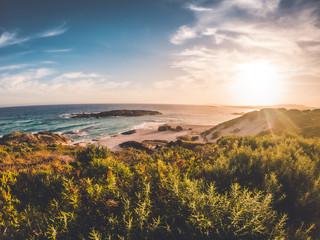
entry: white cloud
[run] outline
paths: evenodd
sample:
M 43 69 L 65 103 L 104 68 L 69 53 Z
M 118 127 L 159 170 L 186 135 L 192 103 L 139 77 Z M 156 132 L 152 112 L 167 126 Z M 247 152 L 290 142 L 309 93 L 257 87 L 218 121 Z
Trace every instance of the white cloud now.
M 7 45 L 15 39 L 16 34 L 15 33 L 11 33 L 6 32 L 2 33 L 2 34 L 0 38 L 0 48 L 1 46 L 5 46 Z
M 29 37 L 19 38 L 17 37 L 17 33 L 13 32 L 11 33 L 7 32 L 3 32 L 0 37 L 0 48 L 6 47 L 7 46 L 21 43 L 29 40 L 31 38 Z
M 187 8 L 191 10 L 197 12 L 201 12 L 210 11 L 213 9 L 209 8 L 200 7 L 198 6 L 193 4 L 189 4 L 188 6 L 187 4 Z
M 94 73 L 73 72 L 61 74 L 56 77 L 52 76 L 57 73 L 54 69 L 44 68 L 39 68 L 37 69 L 30 69 L 14 74 L 0 74 L 0 103 L 7 103 L 14 95 L 17 102 L 18 101 L 24 98 L 30 99 L 34 102 L 39 102 L 43 100 L 53 103 L 58 101 L 67 102 L 73 102 L 76 98 L 78 102 L 86 102 L 100 97 L 100 99 L 109 94 L 115 94 L 117 89 L 126 89 L 131 84 L 128 81 L 120 82 L 111 81 L 107 78 L 101 75 Z M 25 103 L 27 102 L 20 102 L 20 104 Z
M 177 45 L 183 44 L 186 40 L 195 38 L 196 36 L 197 38 L 197 34 L 196 30 L 187 26 L 181 26 L 174 35 L 170 38 L 170 42 Z
M 52 49 L 48 50 L 45 50 L 45 52 L 50 53 L 61 53 L 70 52 L 73 50 L 71 49 Z
M 65 28 L 66 23 L 64 22 L 62 25 L 56 28 L 52 29 L 50 29 L 44 32 L 39 34 L 38 36 L 42 38 L 43 37 L 50 37 L 60 35 L 66 32 L 67 30 L 66 26 Z
M 85 74 L 81 72 L 72 72 L 68 73 L 65 73 L 61 75 L 54 79 L 57 80 L 73 79 L 82 78 L 97 78 L 102 76 L 99 75 L 94 73 L 86 74 Z
M 47 64 L 56 64 L 58 62 L 52 61 L 43 61 L 40 63 Z
M 8 92 L 24 89 L 28 86 L 30 86 L 32 82 L 36 82 L 37 80 L 51 75 L 55 72 L 53 69 L 45 68 L 40 68 L 36 69 L 31 69 L 15 74 L 4 74 L 0 75 L 0 92 L 1 90 L 8 93 L 10 93 Z
M 173 67 L 184 72 L 180 77 L 192 79 L 194 84 L 205 86 L 213 86 L 219 83 L 226 83 L 232 80 L 239 64 L 254 61 L 263 60 L 278 68 L 282 76 L 288 79 L 296 75 L 306 74 L 312 76 L 320 76 L 319 60 L 320 52 L 318 20 L 315 10 L 319 9 L 319 5 L 306 4 L 294 10 L 283 11 L 279 6 L 279 0 L 225 0 L 209 8 L 205 8 L 201 11 L 202 6 L 189 5 L 189 9 L 194 12 L 196 19 L 192 24 L 180 26 L 170 40 L 174 45 L 182 45 L 192 39 L 193 47 L 189 42 L 188 47 L 174 55 Z M 174 82 L 179 86 L 179 81 Z M 169 85 L 163 83 L 163 86 Z
M 60 27 L 53 29 L 51 29 L 39 34 L 27 36 L 25 37 L 19 37 L 17 32 L 3 32 L 0 37 L 0 48 L 3 48 L 8 46 L 17 44 L 29 41 L 30 40 L 40 38 L 51 37 L 63 34 L 64 33 L 68 30 L 67 29 L 65 26 L 65 23 L 60 26 Z
M 17 65 L 12 65 L 0 67 L 0 71 L 14 70 L 24 68 L 30 66 L 30 64 L 15 64 Z

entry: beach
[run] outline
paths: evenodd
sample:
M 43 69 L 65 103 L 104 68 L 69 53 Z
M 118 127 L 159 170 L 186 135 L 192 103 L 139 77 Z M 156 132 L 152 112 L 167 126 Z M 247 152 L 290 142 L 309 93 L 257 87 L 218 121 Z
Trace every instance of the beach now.
M 107 138 L 97 139 L 92 139 L 95 141 L 85 142 L 78 142 L 73 144 L 85 146 L 89 143 L 97 143 L 101 145 L 109 148 L 110 150 L 115 151 L 122 149 L 119 144 L 130 141 L 142 142 L 146 140 L 155 140 L 168 141 L 168 142 L 172 141 L 176 141 L 180 138 L 183 137 L 191 139 L 192 136 L 199 136 L 199 139 L 195 140 L 195 142 L 204 142 L 204 139 L 199 135 L 204 131 L 212 127 L 211 125 L 200 125 L 188 124 L 174 123 L 170 123 L 171 128 L 176 128 L 177 126 L 181 126 L 183 130 L 178 132 L 179 131 L 166 130 L 168 131 L 158 131 L 159 126 L 163 126 L 163 124 L 155 125 L 152 126 L 147 129 L 137 129 L 134 133 L 127 135 L 119 134 L 111 136 Z

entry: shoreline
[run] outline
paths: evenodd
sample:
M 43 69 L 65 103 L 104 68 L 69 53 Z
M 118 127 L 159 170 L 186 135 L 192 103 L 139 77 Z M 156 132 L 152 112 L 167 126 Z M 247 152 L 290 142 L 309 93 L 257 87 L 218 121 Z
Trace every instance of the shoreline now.
M 135 128 L 136 132 L 128 135 L 119 134 L 97 140 L 93 139 L 95 141 L 81 142 L 71 143 L 72 145 L 76 145 L 85 146 L 91 143 L 97 143 L 103 146 L 107 147 L 112 151 L 116 151 L 122 149 L 119 145 L 125 142 L 131 141 L 142 142 L 146 140 L 164 140 L 169 142 L 172 141 L 177 141 L 179 137 L 186 137 L 190 138 L 193 136 L 199 136 L 199 138 L 193 142 L 206 142 L 199 134 L 213 127 L 213 125 L 198 125 L 178 123 L 172 123 L 168 124 L 159 124 L 150 126 L 144 129 L 136 129 Z M 165 131 L 158 131 L 158 127 L 163 125 L 168 125 L 174 128 L 181 126 L 183 130 L 178 132 L 169 130 Z

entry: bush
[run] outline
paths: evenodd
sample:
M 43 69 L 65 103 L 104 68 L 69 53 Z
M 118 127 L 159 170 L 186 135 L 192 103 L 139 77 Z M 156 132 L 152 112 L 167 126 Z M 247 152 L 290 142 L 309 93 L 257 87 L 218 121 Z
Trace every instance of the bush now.
M 75 163 L 68 165 L 60 171 L 32 169 L 7 172 L 2 172 L 0 176 L 0 239 L 166 239 L 317 239 L 320 233 L 320 139 L 307 139 L 292 133 L 288 133 L 282 136 L 240 137 L 234 136 L 222 137 L 214 144 L 199 144 L 186 148 L 188 144 L 161 149 L 150 155 L 136 150 L 126 150 L 113 153 L 100 146 L 91 145 L 86 148 L 80 148 Z

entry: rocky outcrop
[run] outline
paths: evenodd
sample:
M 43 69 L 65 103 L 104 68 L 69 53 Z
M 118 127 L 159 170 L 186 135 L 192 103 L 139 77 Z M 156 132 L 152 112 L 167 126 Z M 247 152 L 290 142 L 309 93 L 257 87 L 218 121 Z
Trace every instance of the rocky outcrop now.
M 128 130 L 130 131 L 123 132 L 120 134 L 125 135 L 131 135 L 137 132 L 136 130 Z
M 150 154 L 154 152 L 156 150 L 162 147 L 166 147 L 169 142 L 170 141 L 162 140 L 146 140 L 142 142 L 134 141 L 128 141 L 120 144 L 119 146 L 122 148 L 134 148 L 139 150 L 143 150 Z
M 119 145 L 121 148 L 132 148 L 145 151 L 146 153 L 151 154 L 158 150 L 159 150 L 166 147 L 171 147 L 180 146 L 189 149 L 193 150 L 195 148 L 199 146 L 203 146 L 211 143 L 196 143 L 187 141 L 183 141 L 179 140 L 175 141 L 157 140 L 146 140 L 142 142 L 134 141 L 128 141 L 123 143 Z
M 96 113 L 86 113 L 72 114 L 71 118 L 90 118 L 95 117 L 93 118 L 112 117 L 118 117 L 116 116 L 127 117 L 141 116 L 152 115 L 161 115 L 161 113 L 157 111 L 139 110 L 110 110 L 112 111 L 107 111 Z
M 34 144 L 46 145 L 55 144 L 65 144 L 71 141 L 72 141 L 72 139 L 68 137 L 58 134 L 50 132 L 40 132 L 35 134 L 16 132 L 5 135 L 1 138 L 0 139 L 0 144 L 17 144 L 21 143 Z
M 178 127 L 174 128 L 169 125 L 165 124 L 166 125 L 162 125 L 158 127 L 158 131 L 170 131 L 168 130 L 178 132 L 183 131 L 183 128 L 180 126 L 176 126 Z

